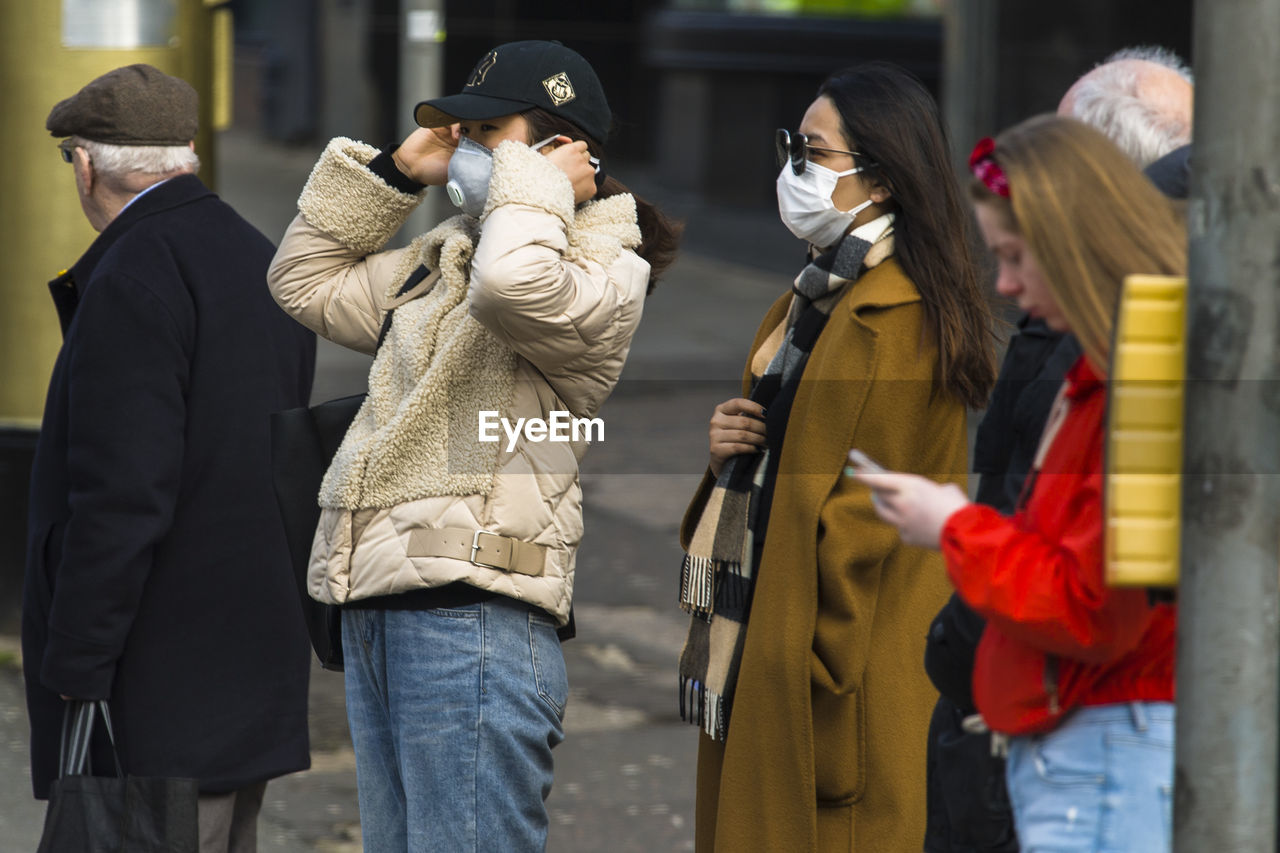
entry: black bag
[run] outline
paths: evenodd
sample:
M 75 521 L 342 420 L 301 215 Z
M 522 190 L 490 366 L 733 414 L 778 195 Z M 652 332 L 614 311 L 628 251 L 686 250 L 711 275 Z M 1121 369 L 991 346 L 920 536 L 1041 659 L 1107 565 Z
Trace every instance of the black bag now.
M 271 414 L 270 418 L 272 478 L 307 628 L 320 664 L 325 670 L 342 671 L 344 667 L 341 634 L 341 608 L 312 600 L 307 590 L 307 573 L 313 539 L 320 515 L 317 499 L 323 477 L 367 394 L 358 394 L 307 407 L 301 407 Z M 441 275 L 420 265 L 408 278 L 395 297 L 387 306 L 375 351 L 380 348 L 390 328 L 394 309 L 429 292 Z
M 324 474 L 366 395 L 360 394 L 329 401 L 309 408 L 297 408 L 271 414 L 270 420 L 272 477 L 305 619 L 313 647 L 322 668 L 335 671 L 343 671 L 340 608 L 313 600 L 307 592 L 307 572 L 313 539 L 320 514 L 317 497 Z
M 112 732 L 107 701 L 67 701 L 62 730 L 59 779 L 52 783 L 44 827 L 37 853 L 198 853 L 198 782 L 194 779 L 127 777 L 122 771 Z M 95 711 L 100 711 L 115 760 L 117 777 L 86 776 Z

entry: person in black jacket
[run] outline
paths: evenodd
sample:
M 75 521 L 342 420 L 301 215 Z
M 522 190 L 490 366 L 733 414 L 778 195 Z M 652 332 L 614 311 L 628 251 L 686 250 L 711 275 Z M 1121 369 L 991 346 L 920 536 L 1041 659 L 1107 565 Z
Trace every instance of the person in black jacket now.
M 307 696 L 310 651 L 269 476 L 268 413 L 308 403 L 315 358 L 315 338 L 278 310 L 264 284 L 274 246 L 195 177 L 196 93 L 188 84 L 143 64 L 110 71 L 55 107 L 46 121 L 73 173 L 83 211 L 99 236 L 74 266 L 50 284 L 65 338 L 53 370 L 32 473 L 22 631 L 34 793 L 44 799 L 56 771 L 65 699 L 108 699 L 120 758 L 126 774 L 196 778 L 200 785 L 201 851 L 252 850 L 266 780 L 309 767 Z M 96 769 L 115 772 L 103 739 L 94 745 Z
M 1019 850 L 1004 778 L 1004 758 L 993 753 L 991 736 L 979 722 L 971 688 L 974 655 L 986 622 L 954 593 L 932 623 L 926 646 L 925 669 L 940 694 L 929 728 L 926 853 L 1015 853 Z M 1024 316 L 1018 323 L 1018 333 L 1010 340 L 996 387 L 975 438 L 973 468 L 981 476 L 975 499 L 1009 515 L 1015 511 L 1051 406 L 1068 368 L 1077 360 L 1082 350 L 1072 336 L 1050 331 L 1044 322 Z

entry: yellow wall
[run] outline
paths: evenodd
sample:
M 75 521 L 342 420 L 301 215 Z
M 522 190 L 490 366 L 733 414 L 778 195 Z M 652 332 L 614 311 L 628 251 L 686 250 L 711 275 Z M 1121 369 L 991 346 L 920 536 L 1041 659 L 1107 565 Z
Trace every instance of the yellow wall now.
M 8 151 L 0 160 L 0 426 L 35 427 L 40 422 L 49 375 L 62 339 L 46 283 L 74 263 L 96 236 L 81 212 L 70 166 L 63 162 L 44 124 L 51 107 L 100 74 L 123 65 L 143 61 L 189 81 L 201 93 L 201 128 L 196 147 L 203 161 L 201 177 L 212 186 L 213 174 L 210 24 L 213 12 L 205 0 L 172 0 L 177 10 L 168 46 L 127 49 L 69 49 L 63 47 L 62 9 L 75 7 L 77 0 L 0 3 L 0 114 Z M 93 0 L 106 6 L 117 0 Z

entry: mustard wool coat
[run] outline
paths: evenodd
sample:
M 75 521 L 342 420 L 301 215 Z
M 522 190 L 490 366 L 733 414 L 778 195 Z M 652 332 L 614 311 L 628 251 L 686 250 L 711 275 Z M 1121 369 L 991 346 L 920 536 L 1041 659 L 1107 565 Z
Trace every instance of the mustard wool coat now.
M 903 545 L 895 529 L 875 518 L 868 489 L 842 474 L 848 449 L 857 447 L 889 469 L 912 472 L 964 486 L 967 467 L 966 409 L 936 386 L 937 347 L 923 332 L 923 307 L 918 291 L 892 257 L 864 274 L 837 304 L 806 365 L 787 427 L 727 738 L 722 744 L 700 734 L 697 779 L 696 850 L 723 853 L 818 851 L 919 853 L 924 838 L 927 729 L 936 694 L 922 667 L 927 629 L 950 590 L 940 553 Z M 767 313 L 752 348 L 752 356 L 784 318 L 792 297 L 787 293 Z M 680 536 L 686 548 L 714 480 L 707 476 L 687 512 Z

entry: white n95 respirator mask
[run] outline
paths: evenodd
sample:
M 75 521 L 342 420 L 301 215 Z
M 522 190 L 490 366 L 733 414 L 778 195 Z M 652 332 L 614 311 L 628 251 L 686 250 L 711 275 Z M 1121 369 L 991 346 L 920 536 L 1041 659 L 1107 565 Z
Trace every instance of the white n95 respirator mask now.
M 448 178 L 445 188 L 451 202 L 469 216 L 479 218 L 484 210 L 487 200 L 492 173 L 493 156 L 491 149 L 463 135 L 459 140 L 457 147 L 449 162 L 448 169 Z M 539 149 L 555 139 L 554 135 L 532 146 L 533 151 Z

